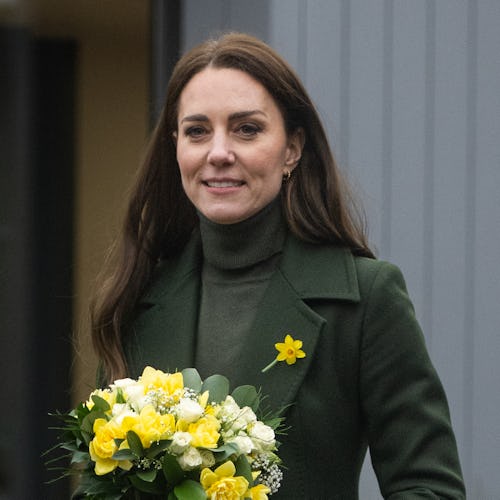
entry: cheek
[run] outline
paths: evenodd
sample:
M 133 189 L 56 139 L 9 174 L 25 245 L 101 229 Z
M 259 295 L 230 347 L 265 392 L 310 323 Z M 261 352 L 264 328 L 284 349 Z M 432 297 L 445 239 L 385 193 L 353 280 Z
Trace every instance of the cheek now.
M 191 176 L 195 173 L 197 164 L 196 159 L 193 155 L 188 153 L 184 150 L 182 148 L 178 148 L 177 153 L 177 162 L 179 166 L 180 172 L 183 179 Z
M 283 174 L 284 160 L 284 156 L 280 151 L 272 150 L 258 156 L 260 157 L 255 159 L 254 165 L 258 165 L 254 172 L 267 184 L 274 189 L 277 185 L 281 185 Z

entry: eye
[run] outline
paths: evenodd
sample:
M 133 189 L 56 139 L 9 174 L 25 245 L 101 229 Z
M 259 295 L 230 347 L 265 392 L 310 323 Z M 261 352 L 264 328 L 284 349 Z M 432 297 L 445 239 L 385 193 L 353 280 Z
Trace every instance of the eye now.
M 246 138 L 248 138 L 252 137 L 256 135 L 260 132 L 262 131 L 262 127 L 256 124 L 252 123 L 245 123 L 238 126 L 236 131 L 242 136 Z
M 185 129 L 184 134 L 189 137 L 193 139 L 196 139 L 201 137 L 205 135 L 207 131 L 206 130 L 203 126 L 198 125 L 194 125 Z

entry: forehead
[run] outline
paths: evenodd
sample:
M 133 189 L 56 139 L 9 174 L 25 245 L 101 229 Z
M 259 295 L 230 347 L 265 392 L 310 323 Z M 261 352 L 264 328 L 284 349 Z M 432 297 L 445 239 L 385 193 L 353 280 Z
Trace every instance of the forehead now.
M 258 109 L 267 113 L 280 113 L 274 99 L 263 85 L 247 73 L 237 69 L 221 68 L 213 68 L 209 67 L 198 73 L 188 82 L 180 94 L 179 105 L 179 119 L 186 115 L 193 113 L 233 112 L 245 110 Z

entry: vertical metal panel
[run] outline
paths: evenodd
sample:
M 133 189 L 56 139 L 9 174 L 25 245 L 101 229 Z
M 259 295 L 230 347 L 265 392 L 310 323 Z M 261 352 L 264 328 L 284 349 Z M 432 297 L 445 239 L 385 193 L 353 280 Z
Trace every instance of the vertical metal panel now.
M 463 363 L 466 371 L 466 375 L 463 388 L 464 410 L 464 427 L 462 444 L 463 450 L 463 463 L 469 490 L 478 492 L 473 483 L 474 474 L 473 457 L 475 449 L 473 433 L 474 415 L 473 405 L 471 404 L 474 391 L 474 352 L 474 316 L 476 308 L 475 279 L 476 267 L 474 262 L 475 258 L 476 220 L 476 188 L 477 132 L 477 104 L 478 82 L 477 74 L 478 34 L 478 16 L 476 2 L 469 2 L 467 16 L 467 106 L 466 110 L 467 122 L 467 135 L 465 141 L 465 154 L 467 195 L 465 199 L 465 214 L 466 220 L 464 233 L 465 237 L 465 259 L 464 278 L 466 283 L 463 308 L 464 328 L 465 335 L 464 342 L 464 354 Z
M 196 45 L 217 31 L 223 31 L 226 27 L 226 23 L 223 6 L 225 2 L 221 0 L 213 0 L 209 2 L 204 2 L 197 0 L 185 0 L 183 3 L 183 11 L 181 21 L 181 46 L 183 51 Z
M 429 180 L 433 186 L 433 208 L 432 261 L 430 265 L 432 284 L 432 314 L 430 318 L 432 329 L 432 358 L 440 370 L 440 374 L 449 398 L 453 403 L 452 417 L 457 434 L 464 435 L 464 410 L 465 404 L 463 390 L 467 371 L 462 361 L 464 357 L 465 335 L 463 308 L 466 287 L 465 273 L 456 271 L 465 269 L 465 236 L 467 187 L 466 176 L 467 98 L 467 4 L 451 0 L 436 2 L 435 74 L 434 91 L 434 162 L 433 175 Z M 466 444 L 461 441 L 460 451 L 465 454 Z
M 498 260 L 500 241 L 500 103 L 499 95 L 500 83 L 500 3 L 496 0 L 483 0 L 477 3 L 477 11 L 471 6 L 472 16 L 477 16 L 477 88 L 475 113 L 476 129 L 468 131 L 476 134 L 474 141 L 470 144 L 471 152 L 476 154 L 468 168 L 472 169 L 470 176 L 474 202 L 472 226 L 467 228 L 467 234 L 475 244 L 469 254 L 474 266 L 473 281 L 466 285 L 473 287 L 474 294 L 470 299 L 473 303 L 466 307 L 472 307 L 472 333 L 474 337 L 473 354 L 473 379 L 472 394 L 469 402 L 474 410 L 472 422 L 473 426 L 472 485 L 477 494 L 472 493 L 471 498 L 499 498 L 500 486 L 498 467 L 500 460 L 500 420 L 498 416 L 500 407 L 500 392 L 498 388 L 500 377 L 500 309 L 499 305 L 500 289 L 500 268 Z
M 466 112 L 468 128 L 465 142 L 466 176 L 467 194 L 465 201 L 466 222 L 464 231 L 465 239 L 465 256 L 466 264 L 464 272 L 464 277 L 466 285 L 463 307 L 464 313 L 464 328 L 465 334 L 463 363 L 467 373 L 463 390 L 464 405 L 463 460 L 464 470 L 469 488 L 469 492 L 478 490 L 475 478 L 473 459 L 474 454 L 477 449 L 474 443 L 474 412 L 473 399 L 475 380 L 475 349 L 474 320 L 476 309 L 476 267 L 475 263 L 476 253 L 476 177 L 477 173 L 476 162 L 478 158 L 477 152 L 478 100 L 478 10 L 475 2 L 468 2 L 467 35 L 467 107 Z
M 349 24 L 342 22 L 342 8 L 340 0 L 318 0 L 307 4 L 308 27 L 306 37 L 307 54 L 305 60 L 305 69 L 304 82 L 321 117 L 332 147 L 336 152 L 341 165 L 343 164 L 341 157 L 340 149 L 345 142 L 339 138 L 342 120 L 340 110 L 343 98 L 341 80 L 342 74 L 341 55 L 344 42 L 342 38 L 343 26 Z M 326 60 L 324 54 L 329 54 Z
M 267 40 L 268 36 L 268 6 L 266 0 L 256 0 L 249 2 L 242 0 L 213 0 L 209 1 L 199 0 L 184 0 L 181 24 L 181 42 L 183 50 L 190 48 L 208 38 L 230 30 L 246 32 Z
M 426 39 L 425 50 L 425 96 L 422 105 L 425 110 L 425 123 L 423 197 L 423 237 L 421 249 L 425 264 L 423 268 L 423 284 L 425 295 L 420 316 L 421 322 L 427 339 L 428 347 L 432 349 L 432 337 L 433 333 L 432 324 L 433 300 L 434 291 L 433 286 L 433 236 L 435 231 L 433 218 L 434 210 L 434 175 L 435 159 L 434 154 L 435 136 L 435 70 L 436 27 L 435 20 L 436 5 L 434 0 L 426 0 L 425 26 L 424 26 Z
M 392 199 L 390 212 L 384 211 L 390 221 L 390 242 L 385 245 L 389 252 L 382 256 L 392 261 L 405 270 L 405 278 L 418 315 L 420 316 L 426 296 L 423 284 L 423 269 L 425 265 L 422 249 L 424 229 L 423 210 L 424 194 L 425 148 L 425 107 L 421 104 L 425 101 L 426 81 L 426 63 L 425 54 L 426 34 L 424 29 L 426 12 L 426 3 L 409 0 L 398 2 L 385 2 L 393 5 L 393 22 L 392 75 L 386 79 L 392 78 L 392 95 L 385 98 L 392 101 L 392 137 L 390 154 L 392 158 L 390 195 Z
M 271 0 L 269 7 L 270 25 L 269 42 L 294 68 L 298 73 L 300 68 L 299 57 L 299 41 L 302 37 L 303 26 L 299 18 L 300 0 Z
M 383 56 L 384 40 L 383 32 L 384 24 L 382 2 L 350 1 L 350 43 L 349 130 L 348 168 L 354 172 L 354 176 L 363 180 L 362 185 L 370 229 L 371 239 L 379 249 L 382 245 L 382 225 L 387 222 L 386 214 L 382 214 L 383 190 L 383 168 L 382 159 L 383 149 L 384 117 L 383 108 L 384 60 Z
M 245 32 L 266 40 L 268 39 L 269 31 L 269 18 L 267 0 L 253 0 L 251 3 L 246 0 L 234 0 L 226 2 L 230 6 L 227 29 Z

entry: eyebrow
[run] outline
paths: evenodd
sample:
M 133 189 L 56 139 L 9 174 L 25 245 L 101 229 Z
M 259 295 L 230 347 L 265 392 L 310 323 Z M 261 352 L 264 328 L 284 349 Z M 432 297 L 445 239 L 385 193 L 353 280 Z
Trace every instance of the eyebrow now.
M 258 114 L 265 116 L 267 115 L 262 111 L 257 109 L 258 110 L 241 111 L 229 114 L 229 121 L 245 118 Z M 187 122 L 205 122 L 209 121 L 208 116 L 201 114 L 192 114 L 194 115 L 189 115 L 183 118 L 180 123 Z

